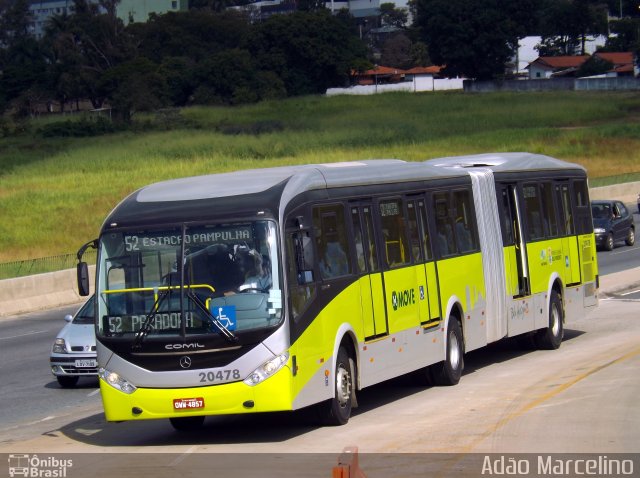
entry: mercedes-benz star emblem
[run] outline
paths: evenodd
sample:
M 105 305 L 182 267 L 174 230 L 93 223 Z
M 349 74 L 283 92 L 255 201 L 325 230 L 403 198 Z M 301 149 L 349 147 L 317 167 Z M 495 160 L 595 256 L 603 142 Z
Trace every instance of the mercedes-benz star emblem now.
M 192 362 L 190 357 L 188 356 L 184 356 L 180 358 L 179 363 L 182 368 L 186 369 L 191 367 Z

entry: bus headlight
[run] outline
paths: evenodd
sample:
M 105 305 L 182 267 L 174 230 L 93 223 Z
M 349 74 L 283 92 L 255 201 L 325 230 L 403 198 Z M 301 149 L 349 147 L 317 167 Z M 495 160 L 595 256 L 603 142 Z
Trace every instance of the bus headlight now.
M 286 365 L 290 354 L 286 352 L 264 363 L 249 375 L 244 381 L 245 384 L 251 386 L 255 386 L 268 378 L 277 372 Z
M 602 234 L 606 232 L 604 228 L 594 228 L 594 233 L 597 234 Z
M 65 340 L 61 338 L 56 338 L 52 349 L 53 353 L 67 354 L 65 353 L 67 353 Z
M 113 387 L 127 394 L 133 393 L 137 388 L 126 380 L 118 375 L 116 372 L 113 372 L 103 368 L 100 368 L 98 372 L 99 377 L 103 379 L 107 383 Z

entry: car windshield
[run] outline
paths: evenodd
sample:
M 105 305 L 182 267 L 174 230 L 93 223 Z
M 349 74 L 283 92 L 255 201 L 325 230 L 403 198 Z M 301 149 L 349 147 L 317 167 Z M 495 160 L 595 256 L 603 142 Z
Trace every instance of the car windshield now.
M 593 218 L 598 219 L 610 219 L 612 216 L 612 207 L 608 204 L 592 204 L 591 209 L 592 207 L 592 214 Z
M 94 314 L 95 296 L 92 296 L 81 308 L 73 318 L 73 323 L 80 325 L 89 325 L 94 324 Z
M 147 230 L 107 233 L 100 239 L 100 260 L 98 266 L 98 333 L 104 336 L 124 336 L 136 334 L 143 329 L 145 335 L 222 334 L 232 337 L 243 331 L 271 327 L 279 323 L 282 306 L 277 256 L 276 228 L 272 221 L 255 221 L 159 230 Z

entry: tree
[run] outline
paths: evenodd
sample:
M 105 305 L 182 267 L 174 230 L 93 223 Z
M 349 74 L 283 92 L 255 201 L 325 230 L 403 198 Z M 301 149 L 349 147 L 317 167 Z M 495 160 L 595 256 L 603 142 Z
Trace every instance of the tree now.
M 326 10 L 314 12 L 298 12 L 288 15 L 274 15 L 255 27 L 254 34 L 249 43 L 249 49 L 256 59 L 258 70 L 273 72 L 282 79 L 288 95 L 324 93 L 328 87 L 343 85 L 348 82 L 350 71 L 358 60 L 366 59 L 367 53 L 365 45 L 352 31 L 348 22 L 339 17 L 334 17 Z
M 167 88 L 165 79 L 160 72 L 158 65 L 145 58 L 141 57 L 118 64 L 105 72 L 100 79 L 101 88 L 107 92 L 107 97 L 114 111 L 115 118 L 128 123 L 137 111 L 151 111 L 168 104 L 167 97 Z
M 610 31 L 615 35 L 610 35 L 605 46 L 607 51 L 616 51 L 620 52 L 629 51 L 640 53 L 640 18 L 624 18 L 610 23 Z
M 395 68 L 406 69 L 412 67 L 414 63 L 411 53 L 412 44 L 409 38 L 404 33 L 398 33 L 389 37 L 383 44 L 381 54 L 380 63 L 383 65 Z
M 382 25 L 387 26 L 392 26 L 401 29 L 405 28 L 408 20 L 408 12 L 404 9 L 396 8 L 395 3 L 381 3 L 380 6 L 380 16 Z
M 31 21 L 29 10 L 29 2 L 25 0 L 10 1 L 6 0 L 0 4 L 0 112 L 13 103 L 18 115 L 27 115 L 33 112 L 43 96 L 46 66 L 40 45 L 31 34 L 29 25 Z
M 483 80 L 499 77 L 505 74 L 505 66 L 516 50 L 519 38 L 524 37 L 533 27 L 534 19 L 532 12 L 536 11 L 538 0 L 522 0 L 515 2 L 511 0 L 416 0 L 416 23 L 429 50 L 429 55 L 435 64 L 446 65 L 445 74 L 452 76 L 462 76 Z
M 225 49 L 240 47 L 246 44 L 250 29 L 250 25 L 242 13 L 235 11 L 227 11 L 218 13 L 205 10 L 201 11 L 194 10 L 186 12 L 171 12 L 161 15 L 155 15 L 147 22 L 143 24 L 134 24 L 129 27 L 129 32 L 138 39 L 139 53 L 157 63 L 162 62 L 164 57 L 185 57 L 197 62 Z
M 589 37 L 607 33 L 607 7 L 598 0 L 545 0 L 540 10 L 539 17 L 539 29 L 542 39 L 538 49 L 541 56 L 573 55 L 586 53 L 586 42 Z

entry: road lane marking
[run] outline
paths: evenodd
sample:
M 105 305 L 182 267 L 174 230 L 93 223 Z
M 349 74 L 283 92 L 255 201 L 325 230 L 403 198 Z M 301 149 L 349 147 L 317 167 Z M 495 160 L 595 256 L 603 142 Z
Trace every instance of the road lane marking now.
M 634 294 L 640 292 L 640 289 L 636 289 L 638 290 L 635 290 L 627 292 L 618 295 L 623 296 Z
M 508 414 L 496 422 L 493 427 L 481 435 L 463 450 L 467 453 L 471 452 L 475 447 L 512 421 L 558 395 L 579 382 L 608 367 L 622 362 L 640 355 L 640 347 L 637 347 L 629 352 L 619 357 L 587 371 L 564 383 L 558 385 L 546 393 L 533 400 L 518 410 Z
M 51 332 L 47 330 L 43 330 L 41 331 L 35 331 L 17 335 L 6 337 L 0 337 L 0 340 L 5 340 L 22 337 L 32 335 L 44 333 L 48 333 Z
M 179 464 L 183 461 L 198 448 L 198 445 L 193 445 L 169 464 L 169 467 L 173 467 Z
M 99 393 L 100 391 L 100 389 L 97 389 L 93 391 L 86 396 L 91 397 Z

